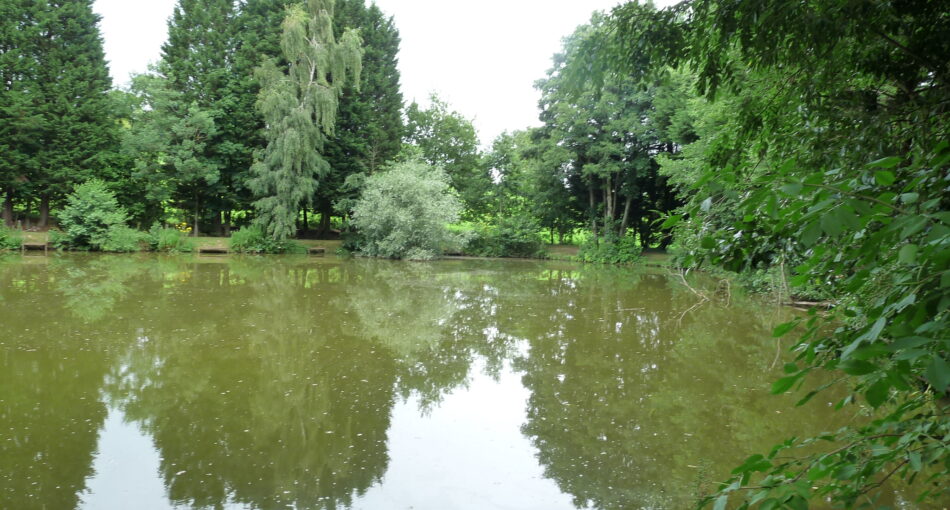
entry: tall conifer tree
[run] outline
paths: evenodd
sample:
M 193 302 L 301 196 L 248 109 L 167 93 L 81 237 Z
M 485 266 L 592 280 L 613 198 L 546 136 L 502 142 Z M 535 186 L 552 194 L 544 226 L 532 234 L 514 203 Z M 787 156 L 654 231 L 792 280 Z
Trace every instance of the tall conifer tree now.
M 28 3 L 35 11 L 35 26 L 27 27 L 31 38 L 36 37 L 29 45 L 36 63 L 35 80 L 28 93 L 35 94 L 32 104 L 34 110 L 42 119 L 42 128 L 37 139 L 39 146 L 33 164 L 27 164 L 29 184 L 40 201 L 41 226 L 46 226 L 51 201 L 57 201 L 66 195 L 75 183 L 83 181 L 95 175 L 104 165 L 109 153 L 117 149 L 117 132 L 112 117 L 112 104 L 108 94 L 112 84 L 105 60 L 98 24 L 100 17 L 92 11 L 92 0 L 53 0 Z
M 11 0 L 0 3 L 0 200 L 3 204 L 2 217 L 5 225 L 10 226 L 13 222 L 13 207 L 14 195 L 35 163 L 35 154 L 39 147 L 39 132 L 44 120 L 37 109 L 38 99 L 35 89 L 37 66 L 34 47 L 38 39 L 33 2 L 29 0 Z
M 235 204 L 234 198 L 241 186 L 241 176 L 251 162 L 246 132 L 233 116 L 239 102 L 235 95 L 239 90 L 234 61 L 238 39 L 235 29 L 236 6 L 234 0 L 180 0 L 169 21 L 169 39 L 162 47 L 163 57 L 159 70 L 166 79 L 168 88 L 180 94 L 180 102 L 186 109 L 198 108 L 212 118 L 215 124 L 214 136 L 209 140 L 201 140 L 204 150 L 195 156 L 199 167 L 185 175 L 175 176 L 182 185 L 177 191 L 178 200 L 194 214 L 194 234 L 198 235 L 203 217 L 209 212 L 213 223 L 218 227 L 222 222 L 222 214 L 227 214 Z
M 296 219 L 301 206 L 312 201 L 320 179 L 328 174 L 329 166 L 322 154 L 327 135 L 333 133 L 341 91 L 348 76 L 357 84 L 360 79 L 362 51 L 360 36 L 354 30 L 347 30 L 338 42 L 333 33 L 333 0 L 308 0 L 306 5 L 295 5 L 289 8 L 282 26 L 281 50 L 287 63 L 285 71 L 271 58 L 257 69 L 256 74 L 262 86 L 257 105 L 265 120 L 268 145 L 252 168 L 251 188 L 259 198 L 255 203 L 259 222 L 272 239 L 283 240 L 296 233 Z
M 360 83 L 346 85 L 341 98 L 335 136 L 328 141 L 325 154 L 332 171 L 317 192 L 316 207 L 321 217 L 320 230 L 322 234 L 328 230 L 330 215 L 341 200 L 355 199 L 355 190 L 347 190 L 345 184 L 348 177 L 358 174 L 371 175 L 400 151 L 404 129 L 401 113 L 403 100 L 400 90 L 400 76 L 397 66 L 400 37 L 392 19 L 387 17 L 375 4 L 366 7 L 364 0 L 338 0 L 334 17 L 334 28 L 339 37 L 345 28 L 359 29 L 364 45 L 363 66 Z

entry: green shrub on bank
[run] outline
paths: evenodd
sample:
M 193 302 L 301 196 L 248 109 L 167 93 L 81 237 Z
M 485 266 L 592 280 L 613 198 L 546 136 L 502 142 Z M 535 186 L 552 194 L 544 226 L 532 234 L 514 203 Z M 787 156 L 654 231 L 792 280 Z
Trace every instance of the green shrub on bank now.
M 151 251 L 185 253 L 194 251 L 195 247 L 194 240 L 188 236 L 187 232 L 184 232 L 176 228 L 161 227 L 159 224 L 153 225 L 148 234 L 148 239 Z
M 265 235 L 263 229 L 258 225 L 251 225 L 233 233 L 230 239 L 230 251 L 237 253 L 266 254 L 293 253 L 306 253 L 306 248 L 302 245 L 291 240 L 277 241 Z
M 120 251 L 138 251 L 145 240 L 142 234 L 128 227 L 126 223 L 128 216 L 126 212 L 118 203 L 113 191 L 101 180 L 92 180 L 76 186 L 74 190 L 67 198 L 67 203 L 58 216 L 61 232 L 50 234 L 50 240 L 57 248 L 77 250 Z
M 641 258 L 642 250 L 633 235 L 618 236 L 614 233 L 610 232 L 603 236 L 589 238 L 581 245 L 577 256 L 580 261 L 591 263 L 616 264 L 627 264 L 636 262 Z
M 141 251 L 148 248 L 150 243 L 150 236 L 146 233 L 124 225 L 118 225 L 110 229 L 106 239 L 100 247 L 100 251 L 109 252 L 124 253 Z
M 458 221 L 462 207 L 461 201 L 451 189 L 448 177 L 441 168 L 431 166 L 419 161 L 407 161 L 394 165 L 384 172 L 375 174 L 367 179 L 360 197 L 354 207 L 351 223 L 357 234 L 355 240 L 359 253 L 368 256 L 399 259 L 426 260 L 434 258 L 446 251 L 460 250 L 466 241 L 465 233 L 451 231 L 447 226 Z
M 482 225 L 477 228 L 474 236 L 469 242 L 466 248 L 466 252 L 474 255 L 488 257 L 511 257 L 536 258 L 544 256 L 544 244 L 538 233 L 540 228 L 535 220 L 526 216 L 513 216 L 499 219 L 497 223 L 492 225 Z
M 2 226 L 0 226 L 0 251 L 9 250 L 17 250 L 21 249 L 23 237 L 20 231 Z

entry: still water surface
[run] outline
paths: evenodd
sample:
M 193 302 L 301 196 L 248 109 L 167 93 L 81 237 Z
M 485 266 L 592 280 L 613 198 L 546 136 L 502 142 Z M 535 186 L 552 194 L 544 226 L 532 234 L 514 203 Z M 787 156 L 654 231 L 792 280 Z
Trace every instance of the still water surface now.
M 585 267 L 559 262 L 459 260 L 423 263 L 295 257 L 244 258 L 66 255 L 0 259 L 0 509 L 242 508 L 361 509 L 684 509 L 751 452 L 765 451 L 779 439 L 833 428 L 854 415 L 830 412 L 828 398 L 792 410 L 796 398 L 768 396 L 768 386 L 782 372 L 771 327 L 788 319 L 789 311 L 735 296 L 704 303 L 681 283 L 658 272 Z

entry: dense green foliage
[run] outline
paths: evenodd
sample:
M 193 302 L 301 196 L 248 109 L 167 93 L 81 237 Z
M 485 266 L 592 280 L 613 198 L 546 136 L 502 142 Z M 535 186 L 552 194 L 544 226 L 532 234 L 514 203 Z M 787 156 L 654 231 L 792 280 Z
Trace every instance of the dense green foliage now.
M 421 260 L 432 259 L 447 250 L 459 250 L 464 243 L 464 235 L 448 230 L 448 224 L 458 221 L 463 206 L 451 188 L 447 174 L 439 167 L 434 167 L 420 161 L 408 161 L 395 164 L 387 170 L 369 177 L 352 213 L 352 224 L 358 236 L 357 245 L 359 253 L 369 256 L 400 259 Z
M 415 101 L 406 108 L 406 142 L 417 149 L 423 160 L 432 165 L 442 167 L 449 178 L 451 186 L 458 192 L 465 206 L 464 217 L 473 218 L 484 212 L 485 203 L 484 198 L 492 183 L 488 170 L 483 164 L 478 147 L 478 138 L 472 122 L 459 113 L 450 109 L 448 104 L 434 94 L 430 96 L 428 108 L 423 108 Z
M 540 257 L 544 255 L 544 249 L 543 242 L 539 234 L 540 228 L 537 222 L 531 217 L 525 215 L 501 216 L 495 223 L 479 225 L 465 249 L 466 253 L 487 257 L 520 257 L 527 258 Z
M 360 79 L 362 53 L 360 36 L 350 29 L 337 42 L 332 30 L 332 17 L 334 2 L 310 1 L 306 7 L 294 6 L 288 9 L 283 25 L 281 45 L 287 63 L 285 71 L 275 60 L 268 60 L 255 70 L 262 87 L 257 106 L 265 120 L 268 145 L 251 169 L 253 176 L 248 183 L 258 198 L 254 203 L 259 222 L 266 234 L 276 241 L 282 241 L 296 234 L 296 221 L 301 205 L 311 204 L 320 179 L 329 174 L 330 168 L 322 153 L 327 135 L 333 133 L 340 94 L 349 74 L 357 84 Z
M 17 1 L 4 3 L 0 10 L 0 112 L 0 189 L 4 199 L 3 217 L 7 225 L 12 225 L 15 205 L 35 202 L 38 206 L 40 227 L 47 225 L 51 204 L 58 204 L 75 184 L 99 174 L 115 149 L 115 125 L 112 120 L 112 104 L 108 92 L 111 86 L 97 25 L 98 17 L 92 10 L 92 0 L 59 2 Z
M 334 135 L 327 140 L 323 154 L 332 171 L 320 182 L 314 206 L 320 217 L 317 235 L 328 234 L 331 215 L 335 212 L 345 216 L 357 197 L 361 180 L 377 172 L 401 151 L 404 132 L 402 113 L 403 105 L 397 61 L 400 39 L 392 18 L 387 19 L 375 3 L 367 7 L 363 0 L 338 0 L 334 16 L 334 29 L 339 37 L 347 27 L 359 30 L 363 43 L 362 68 L 359 83 L 346 83 L 340 98 Z
M 51 237 L 51 241 L 59 248 L 125 252 L 138 250 L 140 242 L 144 240 L 140 233 L 129 228 L 126 223 L 128 216 L 125 210 L 119 204 L 113 191 L 108 188 L 107 184 L 99 180 L 92 180 L 76 186 L 74 190 L 67 198 L 65 207 L 59 212 L 59 221 L 62 231 Z
M 188 238 L 186 233 L 176 228 L 162 227 L 158 224 L 154 224 L 148 233 L 148 242 L 151 250 L 161 252 L 185 253 L 194 251 L 195 247 L 194 241 Z
M 664 160 L 664 171 L 680 185 L 688 206 L 665 223 L 677 226 L 685 264 L 710 264 L 745 271 L 777 266 L 789 274 L 791 287 L 815 286 L 838 299 L 828 315 L 816 313 L 776 328 L 775 337 L 797 332 L 791 347 L 796 359 L 772 388 L 776 394 L 809 385 L 809 372 L 832 370 L 851 391 L 837 406 L 866 405 L 868 418 L 814 439 L 791 439 L 766 454 L 751 456 L 707 503 L 723 509 L 731 499 L 741 500 L 740 508 L 805 508 L 810 500 L 828 499 L 841 507 L 874 506 L 876 491 L 886 479 L 902 479 L 914 485 L 921 498 L 946 497 L 950 458 L 946 442 L 950 427 L 946 399 L 950 385 L 947 336 L 950 239 L 947 193 L 950 84 L 950 19 L 942 2 L 736 2 L 692 0 L 663 11 L 631 3 L 616 9 L 604 36 L 587 40 L 579 51 L 589 58 L 568 71 L 575 84 L 585 82 L 595 70 L 595 82 L 608 86 L 615 71 L 649 83 L 669 75 L 669 65 L 694 74 L 700 96 L 687 103 L 698 138 L 686 142 L 681 154 Z M 803 396 L 804 403 L 824 388 L 818 386 Z M 811 445 L 811 455 L 797 450 L 800 445 Z
M 0 225 L 0 251 L 7 250 L 16 250 L 21 248 L 22 242 L 22 233 L 17 230 L 8 228 L 4 226 Z
M 233 233 L 229 242 L 229 251 L 236 253 L 263 254 L 294 253 L 303 253 L 306 251 L 304 247 L 298 243 L 290 240 L 276 240 L 267 234 L 260 225 L 250 225 Z
M 252 143 L 255 139 L 253 129 L 239 123 L 247 120 L 233 114 L 240 101 L 242 76 L 235 72 L 237 54 L 234 50 L 239 43 L 237 6 L 235 0 L 180 0 L 168 22 L 168 39 L 162 48 L 162 59 L 157 70 L 166 82 L 164 86 L 179 97 L 167 108 L 157 107 L 157 113 L 179 118 L 190 116 L 194 112 L 200 112 L 214 126 L 193 139 L 200 142 L 191 155 L 192 166 L 169 173 L 176 183 L 170 190 L 182 209 L 190 212 L 194 235 L 199 235 L 203 223 L 209 218 L 217 233 L 221 233 L 222 224 L 234 206 L 246 203 L 243 181 L 251 162 Z
M 174 89 L 171 81 L 160 76 L 147 74 L 133 77 L 130 99 L 133 103 L 129 121 L 131 126 L 123 132 L 123 150 L 132 162 L 130 185 L 139 193 L 132 207 L 133 220 L 142 227 L 164 219 L 164 204 L 175 203 L 184 211 L 191 210 L 193 219 L 199 217 L 205 190 L 210 189 L 219 182 L 221 165 L 206 156 L 212 139 L 217 135 L 217 127 L 211 112 L 186 99 L 186 95 Z
M 591 263 L 614 264 L 629 264 L 639 261 L 642 249 L 638 244 L 635 236 L 629 233 L 621 237 L 612 231 L 608 231 L 602 236 L 594 236 L 588 239 L 581 245 L 577 256 L 579 260 Z
M 664 108 L 662 101 L 677 92 L 684 93 L 673 85 L 636 81 L 630 78 L 609 77 L 600 87 L 585 87 L 579 90 L 564 76 L 564 69 L 582 59 L 577 47 L 603 30 L 599 17 L 595 17 L 591 25 L 582 26 L 565 43 L 564 53 L 555 56 L 554 66 L 538 85 L 542 93 L 541 120 L 545 122 L 544 132 L 553 145 L 570 150 L 565 178 L 578 204 L 585 203 L 584 218 L 593 234 L 609 231 L 622 238 L 630 230 L 637 234 L 641 245 L 668 244 L 669 236 L 654 231 L 659 212 L 672 210 L 677 204 L 673 191 L 664 178 L 658 175 L 657 156 L 662 153 L 674 153 L 678 149 L 668 129 L 673 108 Z

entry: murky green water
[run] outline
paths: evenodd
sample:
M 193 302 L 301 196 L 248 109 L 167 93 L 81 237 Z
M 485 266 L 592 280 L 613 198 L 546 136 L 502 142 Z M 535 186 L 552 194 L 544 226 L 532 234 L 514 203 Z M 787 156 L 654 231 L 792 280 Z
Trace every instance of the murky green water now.
M 663 274 L 539 262 L 454 260 L 427 264 L 326 258 L 211 258 L 89 255 L 0 259 L 0 509 L 250 508 L 473 509 L 684 508 L 752 451 L 764 450 L 779 439 L 832 427 L 850 416 L 829 411 L 827 398 L 794 411 L 788 399 L 768 395 L 769 384 L 781 374 L 770 328 L 788 318 L 789 311 L 738 300 L 701 303 L 695 294 Z

